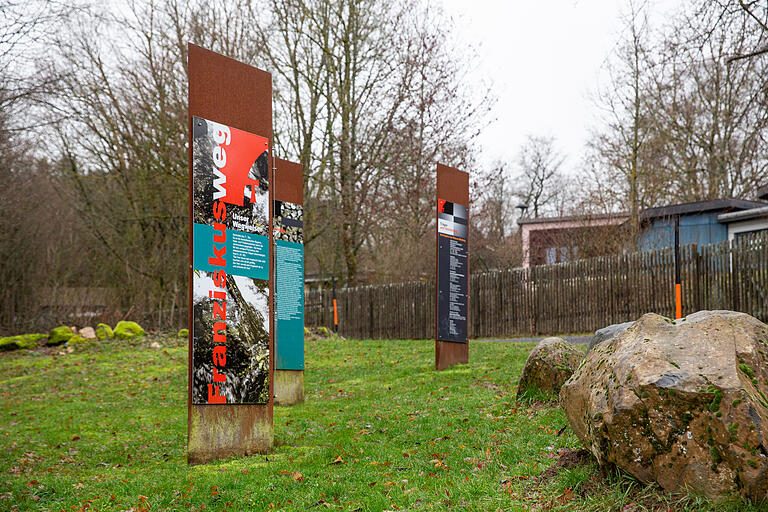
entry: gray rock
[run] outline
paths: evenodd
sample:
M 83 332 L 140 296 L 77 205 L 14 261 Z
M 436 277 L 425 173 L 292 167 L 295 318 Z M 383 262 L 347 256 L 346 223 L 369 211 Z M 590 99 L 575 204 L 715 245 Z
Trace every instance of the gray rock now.
M 573 373 L 583 358 L 581 351 L 575 346 L 558 337 L 549 337 L 538 343 L 531 352 L 526 360 L 518 386 L 517 398 L 520 398 L 526 391 L 536 389 L 546 394 L 557 395 L 562 385 Z
M 768 497 L 768 345 L 768 325 L 746 314 L 729 311 L 701 311 L 677 321 L 654 314 L 646 314 L 622 332 L 595 346 L 572 376 L 560 389 L 561 402 L 572 430 L 602 466 L 617 466 L 644 482 L 655 482 L 670 492 L 687 488 L 714 499 L 736 492 L 756 502 Z
M 626 323 L 614 324 L 597 330 L 590 341 L 587 350 L 587 354 L 598 344 L 604 341 L 624 332 L 628 328 L 635 322 L 624 322 Z

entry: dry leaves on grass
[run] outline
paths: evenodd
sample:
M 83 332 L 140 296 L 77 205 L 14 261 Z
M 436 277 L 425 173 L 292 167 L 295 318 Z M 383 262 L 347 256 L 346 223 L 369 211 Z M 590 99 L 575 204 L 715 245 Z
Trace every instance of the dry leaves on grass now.
M 150 512 L 150 504 L 147 497 L 139 494 L 138 499 L 138 503 L 136 506 L 126 510 L 124 512 Z
M 285 470 L 281 470 L 278 474 L 290 476 L 294 481 L 296 481 L 300 482 L 304 480 L 304 476 L 299 472 L 298 471 L 294 472 L 292 472 Z

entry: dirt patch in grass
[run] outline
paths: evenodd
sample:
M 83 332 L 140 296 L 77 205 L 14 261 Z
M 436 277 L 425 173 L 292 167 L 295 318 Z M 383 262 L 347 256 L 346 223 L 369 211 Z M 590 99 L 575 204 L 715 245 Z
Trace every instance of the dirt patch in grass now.
M 557 461 L 540 475 L 532 479 L 534 484 L 538 485 L 542 485 L 554 480 L 562 470 L 572 468 L 590 463 L 594 459 L 587 449 L 581 449 L 575 450 L 566 448 L 559 450 Z
M 584 498 L 604 494 L 618 485 L 626 494 L 626 503 L 621 507 L 621 512 L 638 512 L 642 511 L 665 512 L 683 509 L 686 505 L 690 505 L 688 495 L 668 493 L 656 484 L 642 484 L 630 476 L 622 473 L 618 469 L 614 468 L 609 471 L 601 471 L 579 485 L 577 489 L 568 489 L 558 497 L 562 504 L 564 495 L 569 499 L 577 497 Z M 557 480 L 559 474 L 563 471 L 594 463 L 594 458 L 587 449 L 560 449 L 558 453 L 557 461 L 540 475 L 531 479 L 531 490 L 538 490 Z

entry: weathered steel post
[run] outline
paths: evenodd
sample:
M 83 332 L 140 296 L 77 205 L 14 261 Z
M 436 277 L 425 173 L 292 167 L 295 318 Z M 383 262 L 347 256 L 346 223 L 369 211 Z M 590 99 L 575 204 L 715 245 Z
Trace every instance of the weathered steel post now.
M 436 323 L 435 330 L 436 346 L 435 369 L 440 370 L 457 364 L 468 363 L 469 275 L 469 177 L 467 173 L 438 163 L 437 167 L 436 254 Z
M 273 446 L 273 319 L 272 242 L 272 89 L 271 74 L 191 44 L 188 48 L 189 158 L 190 214 L 188 424 L 188 464 L 203 463 L 220 458 L 270 452 Z

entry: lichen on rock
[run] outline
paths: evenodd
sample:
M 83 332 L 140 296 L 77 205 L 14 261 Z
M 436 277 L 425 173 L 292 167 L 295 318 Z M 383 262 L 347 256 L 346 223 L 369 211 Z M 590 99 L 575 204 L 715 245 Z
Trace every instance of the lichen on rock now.
M 87 343 L 88 343 L 89 340 L 79 334 L 72 336 L 67 342 L 67 346 L 83 345 Z
M 105 341 L 114 337 L 114 333 L 111 327 L 104 323 L 99 323 L 95 330 L 96 335 L 100 341 Z

